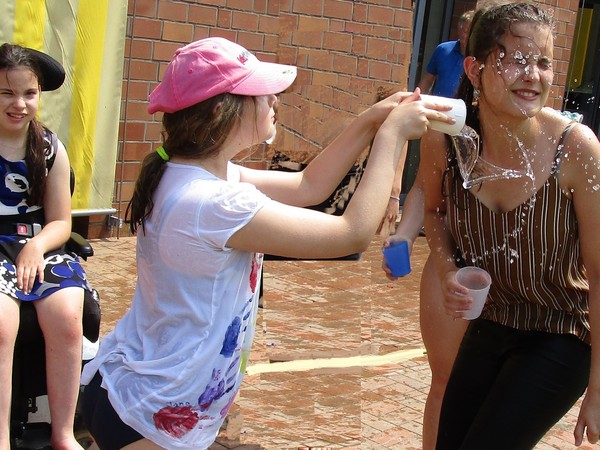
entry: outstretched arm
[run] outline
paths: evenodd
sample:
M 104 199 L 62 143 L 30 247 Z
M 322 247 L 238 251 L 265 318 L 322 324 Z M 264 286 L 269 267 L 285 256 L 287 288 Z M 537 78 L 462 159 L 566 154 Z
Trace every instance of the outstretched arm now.
M 447 116 L 441 112 L 426 108 L 423 102 L 418 101 L 418 92 L 398 102 L 401 97 L 396 97 L 396 105 L 377 132 L 365 171 L 359 185 L 342 216 L 334 216 L 315 211 L 283 204 L 275 201 L 267 203 L 246 226 L 234 234 L 227 244 L 232 247 L 249 251 L 255 251 L 288 257 L 311 258 L 337 257 L 365 250 L 371 241 L 387 204 L 397 166 L 401 163 L 402 151 L 406 140 L 418 138 L 424 133 L 430 120 L 444 120 Z M 331 173 L 319 175 L 331 177 Z
M 244 167 L 240 168 L 242 181 L 248 182 L 256 185 L 259 190 L 275 200 L 291 205 L 304 207 L 318 204 L 325 200 L 334 190 L 373 139 L 378 129 L 390 113 L 400 102 L 413 94 L 404 92 L 397 92 L 375 104 L 363 112 L 346 127 L 320 154 L 315 157 L 303 171 L 294 173 L 287 172 L 255 170 Z

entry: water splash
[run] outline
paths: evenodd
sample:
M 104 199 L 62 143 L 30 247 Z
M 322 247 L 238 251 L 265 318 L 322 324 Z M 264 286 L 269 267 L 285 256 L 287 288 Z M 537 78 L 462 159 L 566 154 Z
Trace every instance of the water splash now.
M 463 188 L 469 189 L 486 181 L 527 177 L 534 181 L 534 176 L 532 166 L 523 144 L 520 140 L 516 140 L 517 144 L 523 155 L 525 166 L 525 170 L 519 170 L 503 168 L 495 165 L 483 159 L 479 154 L 480 140 L 478 133 L 469 126 L 465 126 L 456 136 L 451 136 L 452 141 L 457 157 L 458 166 L 463 180 Z

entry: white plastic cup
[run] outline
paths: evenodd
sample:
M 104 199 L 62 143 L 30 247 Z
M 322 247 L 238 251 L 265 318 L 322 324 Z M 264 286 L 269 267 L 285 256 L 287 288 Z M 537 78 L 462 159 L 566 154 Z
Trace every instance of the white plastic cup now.
M 456 123 L 450 124 L 439 121 L 430 121 L 429 128 L 453 136 L 458 135 L 465 125 L 467 111 L 465 103 L 462 99 L 448 98 L 439 96 L 421 95 L 421 99 L 429 103 L 433 103 L 447 105 L 452 107 L 452 109 L 448 111 L 441 111 L 445 114 L 455 119 Z
M 463 286 L 469 289 L 469 295 L 473 300 L 471 308 L 465 312 L 463 318 L 467 320 L 473 320 L 480 316 L 487 298 L 491 284 L 491 277 L 489 273 L 483 269 L 471 266 L 460 268 L 456 275 L 457 282 Z
M 383 249 L 383 254 L 387 265 L 390 270 L 393 277 L 401 277 L 410 274 L 411 270 L 409 250 L 407 241 L 403 240 L 401 241 L 391 242 L 389 246 Z

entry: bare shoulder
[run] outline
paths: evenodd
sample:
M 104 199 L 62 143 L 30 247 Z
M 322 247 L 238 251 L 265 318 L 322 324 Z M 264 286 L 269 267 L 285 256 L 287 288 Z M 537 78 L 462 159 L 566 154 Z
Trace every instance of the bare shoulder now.
M 545 132 L 547 134 L 555 136 L 559 136 L 566 127 L 573 121 L 572 117 L 565 113 L 549 107 L 544 107 L 536 118 L 540 120 L 542 128 Z
M 561 137 L 565 131 L 575 122 L 574 126 L 570 129 L 563 142 L 564 147 L 563 154 L 569 154 L 574 155 L 591 150 L 598 144 L 598 139 L 592 130 L 587 126 L 577 122 L 578 118 L 571 113 L 566 113 L 546 107 L 540 112 L 541 127 L 542 133 L 539 135 L 544 139 L 553 139 L 558 144 Z
M 592 180 L 600 180 L 600 142 L 595 134 L 588 126 L 581 124 L 577 124 L 572 129 L 564 142 L 563 155 L 561 165 L 561 176 L 565 176 L 568 186 L 575 186 L 581 183 L 588 183 Z
M 571 130 L 564 142 L 564 151 L 565 156 L 577 157 L 578 156 L 587 156 L 597 158 L 600 156 L 600 143 L 596 135 L 587 125 L 581 124 L 576 124 Z

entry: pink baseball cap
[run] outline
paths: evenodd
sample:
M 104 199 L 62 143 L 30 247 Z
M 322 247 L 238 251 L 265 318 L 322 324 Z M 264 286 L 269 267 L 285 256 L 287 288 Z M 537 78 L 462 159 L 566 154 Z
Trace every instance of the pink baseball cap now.
M 287 65 L 259 61 L 256 57 L 242 46 L 223 38 L 214 37 L 200 40 L 189 44 L 177 50 L 164 74 L 163 79 L 150 95 L 149 99 L 148 112 L 152 114 L 158 111 L 172 113 L 186 108 L 222 93 L 228 93 L 251 96 L 267 95 L 280 93 L 291 85 L 297 74 L 296 67 Z

